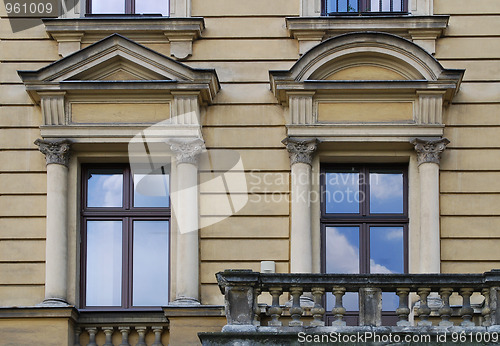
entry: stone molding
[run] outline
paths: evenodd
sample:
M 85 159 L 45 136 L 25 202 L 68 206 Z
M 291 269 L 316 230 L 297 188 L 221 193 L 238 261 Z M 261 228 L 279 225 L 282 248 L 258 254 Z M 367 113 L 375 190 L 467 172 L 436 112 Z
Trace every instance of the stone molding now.
M 192 55 L 192 42 L 201 37 L 201 33 L 205 28 L 204 19 L 196 17 L 184 18 L 161 18 L 153 17 L 135 18 L 114 17 L 113 16 L 100 18 L 91 17 L 87 18 L 43 19 L 48 34 L 58 42 L 60 56 L 65 57 L 81 49 L 81 43 L 94 43 L 114 33 L 118 33 L 140 42 L 156 42 L 161 43 L 170 42 L 170 55 L 180 60 L 185 59 Z
M 439 165 L 442 152 L 446 149 L 446 146 L 451 142 L 446 138 L 427 140 L 429 139 L 414 138 L 411 142 L 414 146 L 417 153 L 418 165 L 425 163 L 435 163 Z
M 167 142 L 170 146 L 172 151 L 176 156 L 176 161 L 177 165 L 183 163 L 197 165 L 198 159 L 199 154 L 203 151 L 204 145 L 204 141 L 198 138 L 196 139 L 171 139 Z
M 312 160 L 315 152 L 316 152 L 319 142 L 318 138 L 296 138 L 286 137 L 282 142 L 286 147 L 289 153 L 290 161 L 291 166 L 297 163 L 304 163 L 312 166 Z
M 62 165 L 68 167 L 70 155 L 70 147 L 71 143 L 68 139 L 51 141 L 48 140 L 38 139 L 33 143 L 38 146 L 40 151 L 46 156 L 46 164 L 57 164 Z
M 437 39 L 443 35 L 444 31 L 448 26 L 449 16 L 445 15 L 431 16 L 427 15 L 421 16 L 408 16 L 394 15 L 381 17 L 373 16 L 351 16 L 329 17 L 292 17 L 286 18 L 286 25 L 290 36 L 298 40 L 299 44 L 299 55 L 303 54 L 316 45 L 329 38 L 348 33 L 367 31 L 383 32 L 397 35 L 411 40 L 425 49 L 431 54 L 435 54 L 435 43 Z

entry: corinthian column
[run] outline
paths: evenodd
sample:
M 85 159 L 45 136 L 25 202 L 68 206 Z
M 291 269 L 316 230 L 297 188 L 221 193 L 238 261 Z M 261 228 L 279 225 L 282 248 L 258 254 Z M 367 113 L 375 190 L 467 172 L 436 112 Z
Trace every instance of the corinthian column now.
M 312 273 L 312 237 L 310 196 L 311 194 L 311 172 L 313 155 L 317 149 L 318 141 L 316 138 L 292 138 L 288 137 L 281 142 L 285 144 L 289 154 L 291 166 L 291 252 L 290 265 L 292 273 Z
M 168 141 L 175 156 L 177 171 L 177 190 L 172 194 L 172 198 L 177 225 L 177 263 L 176 286 L 176 298 L 173 304 L 186 305 L 199 305 L 199 242 L 198 233 L 199 225 L 198 180 L 198 170 L 197 163 L 198 155 L 202 152 L 204 142 L 200 139 L 177 139 Z
M 42 304 L 50 306 L 67 305 L 67 264 L 68 260 L 67 235 L 67 209 L 68 167 L 70 148 L 70 143 L 68 140 L 52 141 L 37 139 L 35 143 L 46 157 L 47 171 L 47 204 L 46 227 L 46 259 L 45 298 Z
M 420 177 L 420 222 L 421 226 L 420 237 L 420 273 L 440 273 L 440 219 L 439 196 L 439 171 L 440 155 L 444 151 L 449 140 L 445 138 L 434 140 L 421 139 L 417 138 L 412 141 L 417 153 Z

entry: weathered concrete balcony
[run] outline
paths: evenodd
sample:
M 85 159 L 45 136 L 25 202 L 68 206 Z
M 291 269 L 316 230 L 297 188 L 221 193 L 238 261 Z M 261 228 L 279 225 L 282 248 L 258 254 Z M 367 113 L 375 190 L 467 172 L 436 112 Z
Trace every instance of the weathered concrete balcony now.
M 240 270 L 228 270 L 216 274 L 219 286 L 225 297 L 227 323 L 220 333 L 199 333 L 203 345 L 269 345 L 340 344 L 344 345 L 355 344 L 434 344 L 461 343 L 479 345 L 499 342 L 500 326 L 500 271 L 493 271 L 482 274 L 371 274 L 367 275 L 343 274 L 271 274 Z M 394 292 L 399 298 L 399 305 L 395 311 L 398 319 L 394 326 L 382 326 L 382 292 Z M 346 309 L 343 303 L 345 292 L 357 292 L 359 297 L 359 326 L 347 326 L 345 321 Z M 271 305 L 259 304 L 259 296 L 267 291 L 272 297 Z M 328 312 L 325 307 L 326 293 L 333 293 L 335 304 Z M 326 314 L 334 315 L 330 326 L 325 326 Z M 471 305 L 471 296 L 478 303 Z

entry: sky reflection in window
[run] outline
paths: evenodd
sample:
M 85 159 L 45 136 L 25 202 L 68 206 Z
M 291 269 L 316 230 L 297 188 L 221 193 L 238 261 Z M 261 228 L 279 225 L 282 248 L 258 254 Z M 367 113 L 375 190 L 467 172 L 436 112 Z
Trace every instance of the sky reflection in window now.
M 370 173 L 370 211 L 372 214 L 381 213 L 403 213 L 403 200 L 404 196 L 403 191 L 404 186 L 403 183 L 403 172 L 398 172 L 396 173 Z
M 333 173 L 326 173 L 325 177 L 326 181 L 326 189 L 325 193 L 326 205 L 326 212 L 329 213 L 340 214 L 355 213 L 359 213 L 359 206 L 360 198 L 359 183 L 360 173 L 345 172 L 347 173 L 339 172 Z
M 169 253 L 169 228 L 168 221 L 134 221 L 133 244 L 133 306 L 157 306 L 168 305 L 168 301 Z
M 86 305 L 89 306 L 121 306 L 122 263 L 122 221 L 87 221 L 87 242 Z
M 119 169 L 93 169 L 89 171 L 88 178 L 88 184 L 87 207 L 122 207 L 123 195 L 123 171 Z

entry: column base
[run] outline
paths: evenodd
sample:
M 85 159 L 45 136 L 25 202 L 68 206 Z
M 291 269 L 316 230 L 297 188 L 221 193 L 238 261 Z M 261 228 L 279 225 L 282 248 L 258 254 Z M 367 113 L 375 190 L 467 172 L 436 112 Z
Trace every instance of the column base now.
M 57 298 L 47 298 L 42 302 L 36 305 L 39 307 L 66 307 L 71 306 L 65 300 Z
M 197 299 L 189 297 L 181 297 L 179 298 L 178 298 L 174 301 L 169 304 L 169 305 L 178 306 L 198 306 L 202 304 Z

